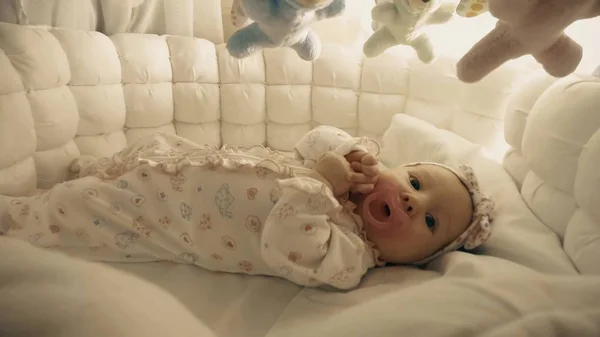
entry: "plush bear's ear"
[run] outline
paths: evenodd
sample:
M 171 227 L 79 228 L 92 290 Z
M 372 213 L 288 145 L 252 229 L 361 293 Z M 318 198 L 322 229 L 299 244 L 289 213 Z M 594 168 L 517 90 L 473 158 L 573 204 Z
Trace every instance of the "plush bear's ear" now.
M 461 0 L 456 10 L 457 14 L 464 17 L 475 17 L 487 12 L 489 7 L 488 0 Z

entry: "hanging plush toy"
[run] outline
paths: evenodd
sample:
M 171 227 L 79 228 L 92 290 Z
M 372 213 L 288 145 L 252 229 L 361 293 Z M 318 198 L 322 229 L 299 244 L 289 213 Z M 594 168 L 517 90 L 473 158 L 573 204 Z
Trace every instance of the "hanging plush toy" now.
M 373 28 L 378 30 L 365 42 L 363 49 L 364 53 L 367 57 L 374 57 L 379 55 L 389 48 L 400 44 L 410 46 L 415 49 L 420 60 L 425 63 L 429 63 L 435 59 L 435 52 L 427 34 L 420 29 L 426 25 L 441 24 L 450 20 L 455 10 L 456 5 L 449 3 L 440 4 L 440 0 L 393 0 L 392 2 L 386 1 L 378 3 L 372 10 Z
M 600 0 L 462 0 L 457 9 L 458 14 L 465 17 L 476 16 L 486 11 L 488 5 L 490 14 L 498 19 L 496 27 L 476 44 L 470 50 L 457 64 L 457 74 L 459 79 L 465 82 L 477 82 L 507 61 L 513 59 L 530 54 L 543 66 L 547 73 L 555 77 L 564 77 L 575 71 L 582 59 L 582 47 L 564 33 L 566 28 L 576 21 L 595 17 L 600 15 Z
M 227 49 L 234 58 L 244 58 L 264 48 L 287 47 L 294 49 L 302 60 L 312 61 L 318 58 L 321 52 L 321 43 L 319 38 L 309 25 L 316 21 L 330 18 L 341 15 L 345 9 L 345 0 L 234 0 L 231 15 L 232 23 L 237 27 L 243 27 L 234 33 L 227 42 Z

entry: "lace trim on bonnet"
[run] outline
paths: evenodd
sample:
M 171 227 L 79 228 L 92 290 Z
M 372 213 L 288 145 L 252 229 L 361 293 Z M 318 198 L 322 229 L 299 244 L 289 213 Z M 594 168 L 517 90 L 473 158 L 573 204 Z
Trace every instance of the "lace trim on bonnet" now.
M 455 174 L 467 189 L 470 195 L 473 206 L 473 214 L 470 224 L 465 231 L 449 244 L 425 259 L 416 262 L 415 265 L 423 265 L 444 254 L 458 249 L 462 247 L 467 250 L 472 250 L 482 245 L 491 236 L 492 228 L 491 224 L 493 220 L 492 214 L 495 204 L 492 198 L 483 193 L 480 189 L 478 181 L 472 168 L 467 165 L 460 165 L 457 170 L 443 164 L 432 162 L 419 162 L 405 165 L 406 166 L 429 165 L 433 165 L 445 168 Z

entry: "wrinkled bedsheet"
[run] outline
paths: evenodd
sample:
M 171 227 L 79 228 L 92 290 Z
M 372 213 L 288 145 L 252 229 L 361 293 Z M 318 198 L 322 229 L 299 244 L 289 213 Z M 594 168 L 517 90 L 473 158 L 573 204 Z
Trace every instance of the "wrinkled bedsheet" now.
M 562 336 L 594 337 L 600 335 L 600 277 L 566 275 L 544 275 L 502 259 L 455 253 L 446 256 L 433 267 L 445 271 L 429 271 L 398 267 L 376 270 L 369 275 L 360 289 L 348 293 L 328 292 L 312 289 L 301 289 L 281 280 L 259 277 L 248 279 L 236 275 L 210 274 L 188 265 L 131 265 L 138 275 L 150 277 L 155 284 L 105 266 L 71 258 L 35 248 L 24 242 L 0 237 L 0 336 L 59 336 L 63 337 L 114 336 L 263 336 L 276 337 L 317 336 L 345 337 L 362 336 L 470 336 L 493 337 L 532 336 L 539 337 Z M 166 291 L 155 285 L 166 286 Z

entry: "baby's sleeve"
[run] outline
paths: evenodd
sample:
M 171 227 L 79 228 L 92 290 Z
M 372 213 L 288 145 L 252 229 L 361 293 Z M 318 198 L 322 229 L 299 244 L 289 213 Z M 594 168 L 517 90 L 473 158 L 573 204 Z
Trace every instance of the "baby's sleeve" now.
M 379 147 L 378 143 L 365 137 L 354 137 L 342 130 L 333 126 L 323 125 L 315 128 L 304 135 L 295 145 L 294 150 L 297 158 L 303 161 L 306 166 L 310 168 L 326 153 L 331 151 L 344 156 L 353 151 L 360 151 L 369 152 L 377 156 L 379 153 Z
M 335 224 L 339 221 L 341 206 L 327 186 L 318 180 L 306 177 L 299 177 L 278 181 L 283 193 L 265 222 L 261 239 L 263 260 L 282 277 L 301 285 L 314 287 L 324 285 L 329 285 L 339 289 L 350 289 L 356 287 L 367 270 L 374 265 L 374 259 L 361 237 Z

